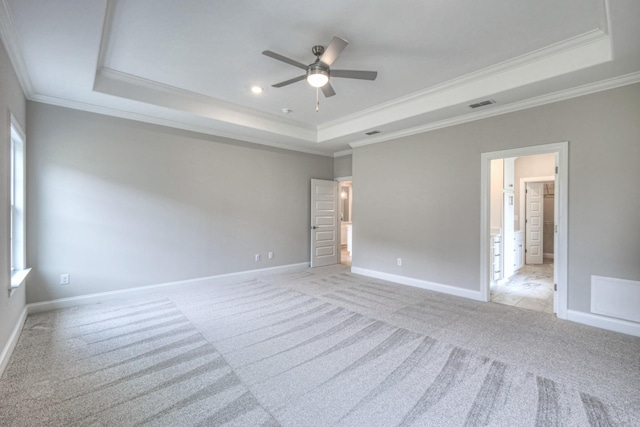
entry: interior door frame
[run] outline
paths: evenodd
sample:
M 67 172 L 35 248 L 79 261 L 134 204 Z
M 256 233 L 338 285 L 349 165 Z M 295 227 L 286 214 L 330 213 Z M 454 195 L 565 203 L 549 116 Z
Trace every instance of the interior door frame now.
M 481 212 L 480 243 L 480 299 L 486 302 L 490 301 L 490 271 L 489 267 L 490 233 L 491 160 L 512 157 L 518 157 L 551 153 L 556 154 L 556 164 L 558 168 L 555 178 L 556 211 L 554 215 L 557 219 L 556 242 L 554 262 L 557 289 L 555 303 L 557 310 L 556 314 L 558 318 L 568 319 L 568 273 L 567 269 L 568 251 L 568 165 L 569 145 L 568 141 L 490 152 L 481 153 Z

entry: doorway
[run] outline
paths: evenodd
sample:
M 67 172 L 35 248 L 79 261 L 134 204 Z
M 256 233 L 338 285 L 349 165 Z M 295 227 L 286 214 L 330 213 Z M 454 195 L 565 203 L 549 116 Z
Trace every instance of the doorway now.
M 339 195 L 339 208 L 340 230 L 340 263 L 347 266 L 351 267 L 352 263 L 353 241 L 352 224 L 353 226 L 353 185 L 350 177 L 346 177 L 335 179 L 338 181 Z
M 482 154 L 481 174 L 481 222 L 481 298 L 485 301 L 490 301 L 497 297 L 495 291 L 510 285 L 511 298 L 502 297 L 502 302 L 521 302 L 528 291 L 533 290 L 540 297 L 546 293 L 553 296 L 553 305 L 539 311 L 555 312 L 559 318 L 567 319 L 567 250 L 567 205 L 568 197 L 567 174 L 568 142 L 558 143 Z M 553 188 L 554 221 L 550 227 L 553 244 L 553 258 L 542 256 L 541 264 L 524 263 L 526 252 L 518 249 L 526 246 L 525 230 L 526 216 L 525 198 L 516 196 L 525 194 L 527 182 L 537 181 L 544 187 L 544 183 L 550 184 L 546 188 L 549 192 Z M 507 234 L 503 229 L 510 229 L 509 222 L 499 224 L 503 227 L 495 227 L 495 214 L 492 222 L 492 202 L 495 209 L 495 196 L 492 200 L 492 179 L 491 168 L 493 160 L 508 159 L 538 155 L 541 154 L 552 154 L 554 163 L 552 176 L 528 177 L 502 183 L 499 205 L 502 209 L 505 203 L 514 200 L 508 197 L 516 193 L 515 215 L 513 215 L 510 242 L 512 246 L 506 245 L 500 240 Z M 524 308 L 534 309 L 542 307 L 539 302 L 525 300 L 520 306 Z M 509 268 L 505 269 L 503 255 L 506 247 L 510 253 Z M 540 234 L 544 232 L 544 219 L 542 219 Z M 502 264 L 496 265 L 495 260 L 501 260 Z M 499 276 L 504 271 L 508 276 Z M 525 294 L 520 297 L 519 291 Z M 492 284 L 497 285 L 492 290 Z M 515 288 L 520 285 L 520 291 Z

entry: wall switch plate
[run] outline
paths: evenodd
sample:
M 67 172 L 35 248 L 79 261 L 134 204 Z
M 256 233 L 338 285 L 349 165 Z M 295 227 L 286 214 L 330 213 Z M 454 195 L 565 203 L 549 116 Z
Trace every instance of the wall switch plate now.
M 60 285 L 68 285 L 70 282 L 70 275 L 67 273 L 65 273 L 60 275 Z
M 261 257 L 259 253 L 257 254 L 255 254 L 255 261 L 260 261 Z
M 402 260 L 401 258 L 397 258 L 397 266 L 402 266 Z
M 275 252 L 271 251 L 269 252 L 268 253 L 268 259 L 273 259 L 274 257 L 274 253 Z

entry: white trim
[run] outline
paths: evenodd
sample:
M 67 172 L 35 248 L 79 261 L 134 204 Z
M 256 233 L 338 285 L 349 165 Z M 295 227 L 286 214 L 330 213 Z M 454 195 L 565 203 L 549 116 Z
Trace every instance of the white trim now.
M 352 149 L 346 149 L 348 150 L 344 150 L 336 152 L 333 155 L 334 158 L 350 155 L 354 152 L 353 151 Z
M 39 95 L 36 94 L 28 99 L 32 101 L 93 113 L 100 114 L 146 123 L 154 124 L 218 137 L 230 139 L 245 143 L 250 143 L 304 153 L 318 155 L 326 157 L 333 157 L 333 154 L 306 148 L 270 142 L 261 139 L 242 136 L 242 139 L 236 135 L 215 130 L 205 126 L 191 124 L 185 122 L 172 120 L 160 117 L 127 111 L 113 108 L 55 97 Z
M 318 126 L 319 137 L 321 141 L 364 130 L 429 112 L 444 107 L 481 99 L 489 95 L 501 92 L 606 62 L 611 61 L 611 36 L 601 29 L 594 29 L 584 33 L 485 68 L 422 90 Z
M 23 283 L 27 276 L 31 271 L 33 269 L 29 268 L 25 268 L 27 269 L 17 270 L 12 272 L 11 278 L 10 289 L 14 289 L 18 287 Z
M 554 253 L 543 253 L 543 258 L 548 259 L 554 259 Z
M 307 142 L 318 143 L 318 135 L 316 126 L 236 104 L 138 76 L 103 67 L 97 71 L 94 83 L 93 90 L 105 94 L 168 108 L 184 112 L 200 117 L 217 120 L 226 123 L 294 138 Z
M 0 39 L 2 40 L 6 50 L 14 69 L 23 92 L 27 98 L 34 94 L 34 90 L 20 46 L 11 14 L 6 0 L 0 0 Z
M 574 310 L 567 310 L 567 320 L 599 328 L 621 333 L 638 337 L 640 337 L 640 323 L 633 322 L 590 313 L 586 313 Z
M 345 176 L 341 177 L 337 177 L 333 179 L 338 182 L 353 181 L 353 177 L 351 176 Z
M 391 133 L 383 134 L 364 140 L 356 141 L 348 144 L 353 148 L 361 147 L 417 134 L 423 133 L 492 117 L 566 100 L 640 82 L 640 71 L 628 74 L 556 92 L 501 106 L 492 107 L 488 109 L 459 116 Z
M 28 314 L 44 312 L 53 310 L 106 301 L 129 294 L 138 292 L 145 293 L 169 286 L 181 286 L 203 282 L 215 279 L 235 277 L 242 277 L 251 276 L 302 269 L 310 266 L 308 262 L 251 270 L 197 278 L 132 288 L 106 292 L 97 293 L 28 304 Z
M 525 156 L 549 153 L 555 153 L 558 159 L 557 163 L 559 170 L 555 180 L 556 196 L 558 207 L 556 214 L 558 218 L 557 245 L 555 249 L 554 268 L 557 279 L 557 318 L 567 319 L 568 301 L 568 273 L 567 269 L 568 253 L 568 141 L 534 146 L 490 152 L 481 154 L 481 217 L 480 240 L 480 293 L 482 301 L 490 301 L 489 253 L 490 213 L 490 161 L 494 159 Z
M 114 11 L 115 9 L 114 0 L 107 0 L 105 9 L 105 13 L 101 35 L 100 46 L 98 52 L 96 67 L 96 74 L 94 78 L 94 87 L 95 85 L 99 70 L 103 69 L 104 63 L 104 59 L 107 53 L 108 44 L 111 36 L 112 27 Z
M 10 358 L 16 346 L 25 322 L 28 312 L 26 305 L 22 311 L 7 342 L 4 347 L 0 356 L 0 377 L 2 376 L 8 364 Z
M 405 285 L 438 292 L 474 300 L 481 301 L 481 295 L 479 291 L 460 288 L 455 286 L 447 285 L 404 276 L 396 275 L 378 271 L 356 267 L 352 267 L 351 270 L 352 273 Z

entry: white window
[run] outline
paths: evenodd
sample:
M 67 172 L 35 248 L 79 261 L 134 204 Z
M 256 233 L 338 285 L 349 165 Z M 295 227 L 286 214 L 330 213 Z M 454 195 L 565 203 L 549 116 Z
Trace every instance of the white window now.
M 24 133 L 13 116 L 11 116 L 10 155 L 10 245 L 11 279 L 11 288 L 18 287 L 23 282 L 30 270 L 26 268 L 26 247 L 25 194 L 25 138 Z

